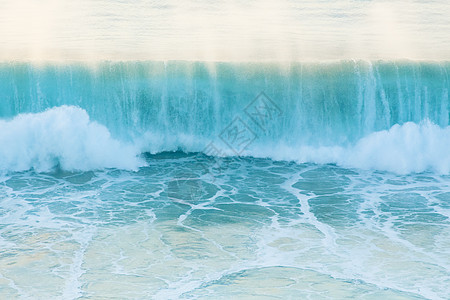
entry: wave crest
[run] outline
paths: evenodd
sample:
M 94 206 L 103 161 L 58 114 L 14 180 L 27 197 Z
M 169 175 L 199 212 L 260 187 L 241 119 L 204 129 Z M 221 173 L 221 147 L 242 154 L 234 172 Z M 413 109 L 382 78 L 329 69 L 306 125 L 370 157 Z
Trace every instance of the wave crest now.
M 140 154 L 146 151 L 153 153 L 182 150 L 188 152 L 199 152 L 209 139 L 205 137 L 179 135 L 167 136 L 151 132 L 138 138 L 131 144 L 113 138 L 106 127 L 90 119 L 86 111 L 76 106 L 60 106 L 40 113 L 19 115 L 11 120 L 0 120 L 0 171 L 22 171 L 33 169 L 39 172 L 48 171 L 58 166 L 62 169 L 70 171 L 83 171 L 110 168 L 134 170 L 146 165 Z M 402 174 L 417 172 L 431 171 L 442 174 L 450 174 L 450 126 L 441 127 L 429 121 L 424 121 L 419 124 L 411 122 L 400 125 L 395 125 L 388 130 L 373 132 L 350 146 L 337 145 L 329 147 L 314 147 L 299 141 L 298 144 L 285 144 L 283 140 L 254 142 L 243 154 L 247 156 L 294 161 L 301 163 L 336 164 L 343 167 L 386 171 Z M 233 155 L 231 151 L 227 155 Z

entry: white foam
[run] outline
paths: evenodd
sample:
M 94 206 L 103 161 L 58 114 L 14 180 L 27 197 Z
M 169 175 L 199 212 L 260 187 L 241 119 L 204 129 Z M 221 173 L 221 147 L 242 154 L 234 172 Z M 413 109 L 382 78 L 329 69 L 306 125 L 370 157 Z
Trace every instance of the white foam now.
M 139 158 L 140 151 L 137 147 L 123 143 L 111 137 L 110 133 L 106 127 L 90 120 L 89 116 L 83 109 L 72 106 L 60 106 L 40 113 L 30 114 L 22 114 L 9 121 L 0 120 L 0 170 L 15 171 L 22 171 L 32 169 L 39 171 L 48 171 L 58 165 L 65 170 L 88 170 L 108 168 L 135 169 L 145 164 Z
M 450 171 L 450 126 L 443 128 L 428 121 L 425 121 L 419 124 L 409 122 L 402 125 L 395 125 L 389 130 L 377 132 L 373 133 L 359 141 L 353 148 L 349 149 L 349 154 L 344 157 L 338 162 L 344 166 L 359 167 L 359 168 L 384 170 L 402 174 L 414 172 L 433 171 L 443 174 L 448 174 Z
M 301 163 L 309 162 L 322 164 L 327 163 L 333 163 L 345 167 L 386 171 L 400 174 L 417 173 L 428 171 L 444 174 L 450 174 L 450 126 L 443 128 L 428 121 L 424 121 L 419 124 L 409 122 L 402 125 L 395 125 L 390 129 L 372 133 L 361 139 L 355 144 L 347 147 L 337 146 L 332 147 L 288 146 L 279 146 L 275 149 L 253 147 L 247 154 L 259 157 L 269 157 L 276 160 L 291 160 Z

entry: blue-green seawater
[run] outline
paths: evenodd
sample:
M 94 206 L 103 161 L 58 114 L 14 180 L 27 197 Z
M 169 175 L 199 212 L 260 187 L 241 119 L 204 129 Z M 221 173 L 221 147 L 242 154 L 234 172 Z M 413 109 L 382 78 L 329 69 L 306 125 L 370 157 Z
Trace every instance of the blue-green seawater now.
M 450 299 L 450 191 L 449 62 L 343 61 L 339 62 L 278 64 L 177 62 L 108 62 L 92 64 L 76 63 L 39 65 L 13 62 L 0 64 L 0 299 L 383 299 Z M 228 130 L 234 120 L 245 127 L 252 140 L 244 145 L 233 143 Z M 248 110 L 262 105 L 258 97 L 262 91 L 275 110 L 255 122 Z M 212 142 L 221 154 L 207 151 Z

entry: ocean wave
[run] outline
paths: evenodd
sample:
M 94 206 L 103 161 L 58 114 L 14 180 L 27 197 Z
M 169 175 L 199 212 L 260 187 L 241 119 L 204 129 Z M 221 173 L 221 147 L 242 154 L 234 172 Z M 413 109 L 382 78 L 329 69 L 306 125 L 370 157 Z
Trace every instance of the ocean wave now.
M 87 112 L 81 108 L 73 106 L 60 106 L 38 113 L 21 114 L 10 120 L 0 120 L 0 171 L 23 171 L 33 169 L 39 172 L 49 171 L 56 167 L 71 171 L 78 170 L 82 171 L 109 168 L 135 170 L 146 165 L 140 154 L 144 152 L 154 153 L 181 150 L 187 152 L 200 152 L 208 142 L 208 138 L 182 134 L 165 136 L 151 131 L 129 143 L 112 137 L 108 129 L 104 126 L 91 120 Z M 418 123 L 408 122 L 401 125 L 397 124 L 386 130 L 370 133 L 353 144 L 344 146 L 338 145 L 322 147 L 303 144 L 289 145 L 282 140 L 269 144 L 265 141 L 252 143 L 242 155 L 277 160 L 288 160 L 300 163 L 336 164 L 343 167 L 387 171 L 402 174 L 430 171 L 442 174 L 450 174 L 450 126 L 441 127 L 429 121 Z M 233 155 L 232 151 L 223 151 L 224 155 Z

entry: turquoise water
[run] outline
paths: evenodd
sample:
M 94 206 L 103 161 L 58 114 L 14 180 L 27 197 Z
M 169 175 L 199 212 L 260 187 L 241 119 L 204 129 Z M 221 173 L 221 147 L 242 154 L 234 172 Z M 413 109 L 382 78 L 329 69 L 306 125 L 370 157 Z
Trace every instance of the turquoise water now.
M 115 170 L 68 173 L 62 171 L 51 173 L 20 172 L 1 178 L 1 222 L 0 283 L 2 298 L 65 299 L 174 299 L 287 298 L 338 299 L 348 298 L 369 299 L 447 299 L 450 295 L 447 287 L 450 279 L 449 222 L 450 177 L 427 173 L 401 176 L 388 173 L 346 169 L 330 165 L 299 164 L 261 159 L 223 159 L 222 173 L 213 181 L 205 175 L 203 163 L 213 168 L 212 159 L 201 156 L 167 153 L 147 158 L 149 166 L 134 172 Z
M 65 105 L 76 105 L 87 111 L 91 118 L 106 126 L 114 135 L 122 138 L 140 136 L 147 132 L 192 135 L 209 139 L 216 136 L 262 92 L 278 105 L 284 117 L 269 123 L 266 132 L 258 132 L 261 139 L 282 141 L 290 145 L 301 141 L 324 145 L 352 142 L 372 132 L 387 129 L 394 125 L 412 121 L 418 123 L 426 118 L 443 127 L 449 125 L 450 62 L 378 61 L 353 61 L 302 63 L 228 63 L 176 62 L 122 62 L 47 64 L 40 65 L 14 62 L 0 64 L 0 95 L 2 99 L 0 115 L 7 119 L 21 113 L 40 112 L 51 107 Z M 178 142 L 177 146 L 189 149 L 189 145 Z
M 450 191 L 449 62 L 376 61 L 343 61 L 339 62 L 278 64 L 257 63 L 143 62 L 81 64 L 77 63 L 57 64 L 1 63 L 0 71 L 0 298 L 9 299 L 176 299 L 299 298 L 322 299 L 448 299 L 450 276 Z

